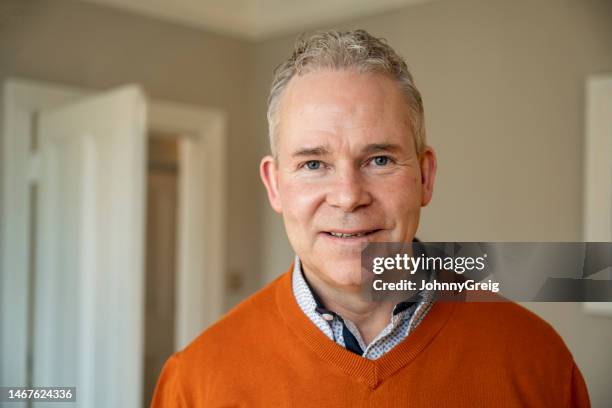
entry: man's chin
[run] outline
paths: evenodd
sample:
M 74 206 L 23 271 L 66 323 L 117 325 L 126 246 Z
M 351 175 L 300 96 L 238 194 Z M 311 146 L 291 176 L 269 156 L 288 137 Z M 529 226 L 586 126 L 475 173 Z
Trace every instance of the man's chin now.
M 355 260 L 347 260 L 326 262 L 322 267 L 323 278 L 327 284 L 331 285 L 339 289 L 341 288 L 348 291 L 356 291 L 360 290 L 362 282 L 361 263 L 361 259 Z

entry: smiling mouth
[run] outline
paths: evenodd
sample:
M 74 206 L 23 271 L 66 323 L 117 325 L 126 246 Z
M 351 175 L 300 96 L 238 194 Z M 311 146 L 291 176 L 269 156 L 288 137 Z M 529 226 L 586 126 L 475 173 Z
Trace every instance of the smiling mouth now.
M 354 238 L 367 236 L 377 232 L 381 230 L 379 229 L 375 229 L 373 230 L 363 231 L 351 233 L 347 233 L 330 231 L 326 231 L 327 234 L 334 237 L 339 238 Z

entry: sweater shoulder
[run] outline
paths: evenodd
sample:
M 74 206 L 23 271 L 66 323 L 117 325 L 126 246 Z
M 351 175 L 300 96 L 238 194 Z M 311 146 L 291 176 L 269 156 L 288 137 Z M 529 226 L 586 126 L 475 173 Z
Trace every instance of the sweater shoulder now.
M 458 318 L 465 320 L 469 323 L 471 327 L 475 326 L 505 332 L 510 331 L 531 333 L 540 335 L 556 337 L 558 336 L 552 326 L 534 313 L 527 309 L 523 306 L 511 301 L 500 301 L 496 302 L 473 302 L 459 303 L 457 308 Z
M 513 350 L 521 354 L 531 354 L 535 351 L 555 357 L 560 361 L 573 362 L 573 358 L 562 338 L 550 324 L 534 313 L 523 306 L 509 301 L 484 302 L 463 303 L 458 305 L 454 323 L 461 325 L 463 329 L 469 332 L 472 338 L 480 338 L 484 341 L 492 342 L 508 350 Z
M 183 349 L 173 354 L 166 363 L 159 380 L 155 396 L 156 406 L 177 406 L 177 401 L 182 401 L 184 406 L 198 406 L 199 402 L 208 401 L 215 398 L 214 394 L 227 389 L 228 385 L 236 381 L 244 383 L 249 382 L 243 376 L 249 373 L 270 355 L 268 351 L 273 340 L 275 330 L 280 330 L 274 324 L 280 314 L 276 302 L 276 294 L 286 275 L 280 277 L 236 306 L 218 321 L 205 330 Z
M 582 393 L 581 385 L 572 378 L 581 378 L 572 354 L 561 337 L 552 326 L 534 313 L 519 304 L 504 301 L 488 303 L 479 302 L 458 304 L 449 324 L 453 327 L 449 337 L 460 345 L 455 350 L 471 361 L 474 366 L 480 366 L 484 370 L 495 370 L 501 377 L 512 378 L 511 382 L 525 393 L 538 391 L 529 398 L 541 398 L 543 402 L 552 395 L 556 395 L 560 398 L 557 406 L 568 399 L 576 392 Z

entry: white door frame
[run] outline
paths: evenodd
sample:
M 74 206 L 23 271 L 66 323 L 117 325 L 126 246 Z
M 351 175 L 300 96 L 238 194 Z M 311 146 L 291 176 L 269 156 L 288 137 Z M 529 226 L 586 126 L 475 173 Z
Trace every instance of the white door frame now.
M 583 239 L 587 241 L 612 242 L 612 74 L 590 76 L 586 82 L 586 102 L 584 164 L 584 188 Z M 584 309 L 588 313 L 612 317 L 612 302 L 584 302 Z M 612 271 L 608 277 L 612 279 Z
M 177 263 L 175 349 L 181 349 L 202 330 L 216 320 L 223 311 L 225 256 L 225 133 L 226 121 L 224 113 L 216 109 L 154 100 L 149 103 L 148 131 L 172 132 L 179 135 L 179 202 L 177 226 Z M 2 364 L 0 374 L 0 385 L 27 386 L 28 318 L 29 314 L 28 289 L 31 263 L 29 258 L 30 234 L 29 215 L 30 211 L 29 194 L 30 182 L 37 180 L 38 164 L 37 156 L 31 153 L 32 117 L 39 111 L 53 108 L 91 94 L 93 90 L 19 79 L 9 79 L 4 84 L 2 103 L 2 195 L 0 226 L 0 357 Z
M 225 257 L 225 171 L 225 118 L 221 112 L 189 105 L 166 102 L 152 101 L 149 111 L 149 129 L 179 135 L 179 162 L 177 254 L 177 276 L 175 334 L 175 348 L 180 349 L 186 346 L 199 332 L 219 318 L 223 310 Z
M 586 119 L 584 159 L 584 241 L 612 241 L 612 75 L 589 76 L 586 83 Z

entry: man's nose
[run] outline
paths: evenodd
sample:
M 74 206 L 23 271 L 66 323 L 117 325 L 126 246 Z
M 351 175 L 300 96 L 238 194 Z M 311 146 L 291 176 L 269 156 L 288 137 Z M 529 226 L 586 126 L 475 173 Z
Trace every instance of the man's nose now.
M 336 207 L 346 212 L 352 212 L 363 206 L 369 205 L 372 201 L 372 197 L 367 188 L 366 182 L 359 170 L 352 167 L 337 169 L 333 176 L 334 180 L 327 195 L 327 201 L 331 206 Z

